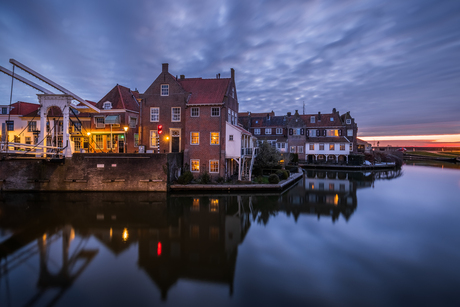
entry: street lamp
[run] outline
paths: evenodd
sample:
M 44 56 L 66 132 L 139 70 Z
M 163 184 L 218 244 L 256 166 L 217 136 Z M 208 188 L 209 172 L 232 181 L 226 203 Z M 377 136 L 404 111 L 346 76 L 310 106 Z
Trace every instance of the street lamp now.
M 126 133 L 128 130 L 128 126 L 125 126 L 123 127 L 124 131 L 124 153 L 127 153 L 127 142 Z

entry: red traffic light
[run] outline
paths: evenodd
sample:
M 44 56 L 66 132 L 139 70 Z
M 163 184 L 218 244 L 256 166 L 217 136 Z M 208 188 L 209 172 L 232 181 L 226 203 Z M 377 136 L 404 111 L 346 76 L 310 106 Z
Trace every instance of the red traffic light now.
M 163 126 L 162 125 L 158 125 L 157 131 L 158 129 L 158 134 L 162 134 L 162 130 Z

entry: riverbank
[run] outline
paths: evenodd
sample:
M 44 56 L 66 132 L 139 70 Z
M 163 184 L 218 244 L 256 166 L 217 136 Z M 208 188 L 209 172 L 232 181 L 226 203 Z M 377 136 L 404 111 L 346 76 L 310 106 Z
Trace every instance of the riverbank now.
M 321 164 L 300 164 L 299 162 L 299 166 L 305 169 L 325 169 L 344 170 L 348 170 L 352 171 L 357 170 L 375 170 L 392 169 L 396 167 L 396 164 L 393 162 L 380 162 L 382 163 L 377 163 L 369 165 L 360 165 L 356 166 L 350 165 L 343 165 Z
M 186 184 L 188 185 L 175 184 L 170 186 L 170 192 L 177 192 L 186 191 L 188 192 L 197 191 L 201 192 L 206 191 L 226 191 L 230 192 L 239 191 L 264 192 L 269 191 L 281 191 L 287 188 L 296 182 L 303 177 L 303 172 L 299 173 L 293 173 L 288 179 L 281 181 L 277 184 Z

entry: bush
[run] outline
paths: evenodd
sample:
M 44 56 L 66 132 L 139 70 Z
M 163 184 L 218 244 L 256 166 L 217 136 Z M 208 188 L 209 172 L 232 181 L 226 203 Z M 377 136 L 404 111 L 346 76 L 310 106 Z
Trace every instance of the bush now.
M 269 183 L 274 184 L 278 184 L 280 180 L 279 179 L 278 175 L 274 174 L 271 174 L 268 179 Z
M 280 180 L 284 180 L 288 179 L 289 176 L 287 171 L 285 170 L 278 170 L 277 169 L 276 174 L 279 178 Z
M 217 178 L 217 182 L 220 183 L 224 183 L 225 182 L 225 178 L 221 176 L 220 176 Z
M 198 181 L 202 184 L 207 184 L 211 182 L 211 178 L 208 172 L 206 170 L 204 173 L 199 176 Z
M 178 180 L 177 180 L 179 184 L 189 184 L 193 179 L 193 175 L 190 171 L 186 171 L 180 176 L 179 176 Z

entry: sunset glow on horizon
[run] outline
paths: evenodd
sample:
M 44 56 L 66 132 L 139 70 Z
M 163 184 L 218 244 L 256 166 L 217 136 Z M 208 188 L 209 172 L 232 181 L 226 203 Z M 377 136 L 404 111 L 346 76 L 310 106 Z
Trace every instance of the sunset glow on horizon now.
M 378 141 L 380 146 L 385 146 L 389 145 L 394 146 L 412 146 L 435 147 L 460 147 L 460 134 L 439 134 L 435 135 L 402 135 L 394 136 L 370 136 L 358 137 L 361 139 L 373 144 Z

